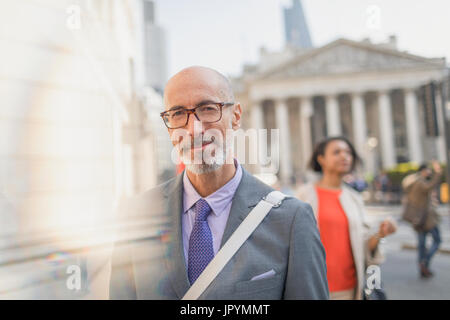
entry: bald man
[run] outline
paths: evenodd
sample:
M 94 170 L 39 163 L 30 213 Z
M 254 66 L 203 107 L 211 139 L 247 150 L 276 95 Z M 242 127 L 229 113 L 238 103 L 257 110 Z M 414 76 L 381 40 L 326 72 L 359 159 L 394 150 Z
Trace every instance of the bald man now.
M 140 230 L 139 238 L 130 240 L 126 230 L 119 237 L 126 240 L 116 242 L 112 262 L 110 293 L 111 299 L 181 299 L 224 244 L 259 201 L 273 190 L 246 171 L 233 156 L 230 134 L 241 126 L 242 106 L 235 100 L 229 80 L 217 71 L 208 68 L 195 66 L 184 69 L 168 80 L 164 93 L 165 110 L 161 115 L 178 155 L 187 167 L 183 173 L 159 186 L 124 202 L 119 211 L 123 221 L 146 218 L 150 221 L 166 221 L 167 229 L 152 230 L 151 226 Z M 326 275 L 325 255 L 311 207 L 297 199 L 288 196 L 279 207 L 273 207 L 268 214 L 201 295 L 198 299 L 328 299 L 328 289 Z

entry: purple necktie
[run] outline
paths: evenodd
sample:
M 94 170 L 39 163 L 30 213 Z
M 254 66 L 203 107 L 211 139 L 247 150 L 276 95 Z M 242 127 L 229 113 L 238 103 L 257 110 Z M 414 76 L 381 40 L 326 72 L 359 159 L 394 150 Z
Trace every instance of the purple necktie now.
M 188 262 L 188 277 L 191 284 L 195 282 L 195 281 L 213 258 L 214 256 L 212 234 L 207 221 L 207 217 L 211 213 L 211 209 L 208 203 L 203 199 L 199 199 L 194 206 L 195 218 L 194 225 L 189 239 Z

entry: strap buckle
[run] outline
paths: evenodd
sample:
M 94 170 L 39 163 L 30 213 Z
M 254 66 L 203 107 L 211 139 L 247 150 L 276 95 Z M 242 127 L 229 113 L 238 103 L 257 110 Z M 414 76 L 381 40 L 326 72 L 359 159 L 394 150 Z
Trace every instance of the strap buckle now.
M 281 205 L 283 200 L 286 196 L 286 195 L 279 191 L 275 191 L 271 192 L 267 195 L 261 199 L 269 203 L 274 207 L 276 208 L 280 206 Z

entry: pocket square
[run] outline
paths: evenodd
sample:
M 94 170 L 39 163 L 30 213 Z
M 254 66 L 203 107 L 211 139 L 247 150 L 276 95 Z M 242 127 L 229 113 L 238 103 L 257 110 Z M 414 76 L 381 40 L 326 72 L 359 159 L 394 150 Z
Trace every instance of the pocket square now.
M 276 274 L 275 270 L 273 269 L 270 270 L 270 271 L 263 273 L 253 277 L 252 279 L 251 277 L 251 281 L 265 279 L 270 277 Z

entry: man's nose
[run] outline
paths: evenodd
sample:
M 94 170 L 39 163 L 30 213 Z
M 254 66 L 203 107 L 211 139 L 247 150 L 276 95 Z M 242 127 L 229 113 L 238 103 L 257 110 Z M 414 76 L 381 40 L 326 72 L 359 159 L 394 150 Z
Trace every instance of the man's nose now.
M 203 132 L 202 123 L 198 120 L 197 119 L 194 113 L 191 113 L 189 116 L 188 122 L 186 126 L 186 130 L 188 130 L 189 134 L 193 137 Z

